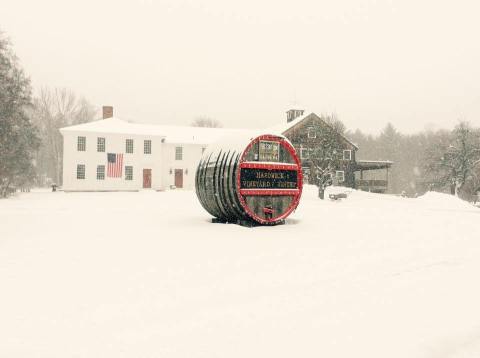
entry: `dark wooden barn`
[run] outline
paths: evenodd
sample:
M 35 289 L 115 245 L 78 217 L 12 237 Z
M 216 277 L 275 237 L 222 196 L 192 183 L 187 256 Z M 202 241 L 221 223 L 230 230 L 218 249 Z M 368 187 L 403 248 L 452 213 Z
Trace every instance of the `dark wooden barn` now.
M 300 109 L 290 109 L 287 113 L 287 122 L 275 129 L 289 139 L 295 148 L 301 160 L 305 183 L 320 185 L 327 181 L 333 185 L 344 186 L 372 192 L 383 193 L 388 190 L 388 181 L 389 169 L 393 163 L 389 161 L 374 161 L 356 160 L 356 153 L 359 149 L 357 145 L 335 128 L 335 123 L 329 123 L 323 118 L 312 112 L 306 114 Z

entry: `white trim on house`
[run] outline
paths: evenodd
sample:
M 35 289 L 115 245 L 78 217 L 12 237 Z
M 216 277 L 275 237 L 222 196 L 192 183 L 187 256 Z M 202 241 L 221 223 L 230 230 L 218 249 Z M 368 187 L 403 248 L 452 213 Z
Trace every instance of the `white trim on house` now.
M 345 172 L 343 171 L 336 171 L 335 174 L 335 179 L 339 182 L 337 183 L 341 183 L 345 182 Z
M 309 149 L 301 146 L 300 149 L 300 159 L 309 159 L 310 156 Z
M 343 150 L 343 160 L 347 160 L 348 161 L 352 160 L 352 151 L 350 150 Z M 347 154 L 349 155 L 346 155 Z

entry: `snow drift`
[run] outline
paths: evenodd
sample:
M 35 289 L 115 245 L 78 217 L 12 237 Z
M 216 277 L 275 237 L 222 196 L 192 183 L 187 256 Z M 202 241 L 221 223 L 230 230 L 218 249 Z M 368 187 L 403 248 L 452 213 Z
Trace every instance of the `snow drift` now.
M 479 210 L 471 206 L 468 211 L 453 198 L 429 194 L 422 198 L 412 199 L 356 192 L 340 202 L 317 200 L 316 188 L 306 187 L 299 207 L 284 226 L 247 228 L 234 225 L 212 224 L 191 191 L 122 193 L 32 193 L 0 202 L 0 357 L 103 357 L 308 357 L 471 358 L 480 356 L 480 291 L 477 280 L 480 269 Z

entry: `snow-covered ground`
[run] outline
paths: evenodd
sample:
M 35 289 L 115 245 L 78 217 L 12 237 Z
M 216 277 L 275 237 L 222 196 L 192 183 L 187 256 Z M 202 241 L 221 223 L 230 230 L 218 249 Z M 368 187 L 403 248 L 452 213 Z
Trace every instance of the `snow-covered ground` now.
M 0 357 L 34 357 L 39 358 L 94 357 L 277 357 L 459 358 L 480 357 L 480 209 L 446 195 L 430 193 L 418 200 L 356 192 L 339 202 L 317 200 L 314 188 L 307 187 L 299 208 L 285 226 L 248 228 L 210 223 L 208 214 L 200 207 L 193 192 L 84 193 L 34 192 L 0 201 Z

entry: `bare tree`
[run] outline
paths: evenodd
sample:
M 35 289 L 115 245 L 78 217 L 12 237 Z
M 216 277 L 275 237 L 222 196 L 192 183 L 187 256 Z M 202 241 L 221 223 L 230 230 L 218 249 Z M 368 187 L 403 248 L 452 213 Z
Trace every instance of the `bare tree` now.
M 334 115 L 321 115 L 321 121 L 312 124 L 311 130 L 315 131 L 316 135 L 312 138 L 307 137 L 303 139 L 301 153 L 304 165 L 309 167 L 309 182 L 318 186 L 319 193 L 319 197 L 323 199 L 325 188 L 335 183 L 335 174 L 336 170 L 339 166 L 342 156 L 341 146 L 342 140 L 342 134 L 345 130 L 345 125 Z
M 344 123 L 341 121 L 336 113 L 332 113 L 330 114 L 326 113 L 321 115 L 321 118 L 328 124 L 337 132 L 343 135 L 346 131 L 347 129 Z
M 87 122 L 91 121 L 95 118 L 96 110 L 85 98 L 79 98 L 70 90 L 63 88 L 56 88 L 52 89 L 43 87 L 40 91 L 38 95 L 34 100 L 34 110 L 32 116 L 36 125 L 39 130 L 43 143 L 37 154 L 38 170 L 52 179 L 58 184 L 62 184 L 61 183 L 63 148 L 63 140 L 61 135 L 59 129 L 63 127 Z
M 451 133 L 444 134 L 438 138 L 436 142 L 431 144 L 426 154 L 426 171 L 428 178 L 433 185 L 439 188 L 449 187 L 452 194 L 459 196 L 460 192 L 469 181 L 475 181 L 477 167 L 480 165 L 480 134 L 478 130 L 473 130 L 468 122 L 460 122 Z
M 217 128 L 221 128 L 222 126 L 221 122 L 215 119 L 207 117 L 196 117 L 198 118 L 194 119 L 191 125 L 195 127 L 204 127 Z

